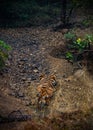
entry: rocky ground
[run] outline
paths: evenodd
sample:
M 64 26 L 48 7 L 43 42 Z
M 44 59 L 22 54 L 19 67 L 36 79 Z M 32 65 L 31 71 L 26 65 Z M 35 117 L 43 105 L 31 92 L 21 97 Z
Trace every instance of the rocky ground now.
M 4 29 L 0 29 L 0 39 L 12 46 L 12 50 L 9 55 L 9 59 L 6 63 L 6 67 L 2 75 L 0 75 L 0 115 L 4 116 L 8 116 L 12 111 L 16 111 L 19 110 L 24 114 L 28 114 L 32 115 L 33 119 L 43 118 L 47 116 L 53 118 L 63 113 L 71 113 L 77 111 L 81 111 L 86 112 L 92 108 L 93 106 L 92 100 L 93 94 L 93 82 L 92 73 L 91 75 L 86 67 L 82 69 L 78 68 L 77 62 L 73 65 L 61 57 L 58 56 L 61 55 L 60 49 L 61 51 L 64 44 L 64 35 L 68 30 L 53 31 L 52 28 L 46 28 L 38 27 L 36 28 L 26 28 Z M 40 81 L 39 77 L 40 77 L 41 74 L 49 75 L 51 74 L 55 74 L 57 78 L 58 85 L 57 86 L 57 90 L 54 95 L 49 106 L 44 108 L 40 111 L 37 108 L 37 91 L 36 89 Z M 76 32 L 78 36 L 82 37 L 83 36 L 87 33 L 89 34 L 93 33 L 93 32 L 92 28 L 85 28 L 83 29 L 79 28 L 70 29 L 75 32 Z M 14 124 L 12 124 L 11 123 L 9 128 L 8 128 L 6 123 L 6 126 L 1 125 L 2 130 L 6 130 L 6 128 L 11 129 L 11 127 L 13 128 L 15 130 L 24 129 L 23 127 L 26 123 L 18 125 Z M 32 128 L 26 128 L 28 129 L 26 130 L 30 129 Z M 13 125 L 15 127 L 14 128 L 12 126 Z

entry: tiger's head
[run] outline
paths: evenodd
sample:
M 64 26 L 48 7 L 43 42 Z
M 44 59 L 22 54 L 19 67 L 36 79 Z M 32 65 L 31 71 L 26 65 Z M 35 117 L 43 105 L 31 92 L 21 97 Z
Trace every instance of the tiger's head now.
M 44 74 L 43 73 L 40 77 L 40 81 L 45 83 L 46 82 L 50 84 L 52 86 L 50 87 L 55 87 L 57 84 L 56 76 L 53 74 L 49 75 L 51 76 L 47 76 Z
M 49 81 L 52 87 L 55 87 L 57 84 L 56 76 L 54 75 L 50 75 L 49 77 Z

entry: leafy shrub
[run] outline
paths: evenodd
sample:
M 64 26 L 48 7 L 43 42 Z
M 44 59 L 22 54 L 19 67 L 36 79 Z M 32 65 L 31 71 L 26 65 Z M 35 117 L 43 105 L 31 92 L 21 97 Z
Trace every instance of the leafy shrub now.
M 11 49 L 11 46 L 10 46 L 4 42 L 5 41 L 0 40 L 0 69 L 2 69 L 5 65 L 5 61 L 6 61 L 8 57 L 8 53 Z
M 66 34 L 65 35 L 66 40 L 67 44 L 67 48 L 70 50 L 66 53 L 66 58 L 69 60 L 74 60 L 75 59 L 74 56 L 75 58 L 75 53 L 79 54 L 78 55 L 84 52 L 85 51 L 86 51 L 90 50 L 90 46 L 93 41 L 93 36 L 92 35 L 88 35 L 88 34 L 83 38 L 82 39 L 77 37 L 76 35 L 71 33 L 68 33 Z M 73 51 L 73 55 L 72 53 Z

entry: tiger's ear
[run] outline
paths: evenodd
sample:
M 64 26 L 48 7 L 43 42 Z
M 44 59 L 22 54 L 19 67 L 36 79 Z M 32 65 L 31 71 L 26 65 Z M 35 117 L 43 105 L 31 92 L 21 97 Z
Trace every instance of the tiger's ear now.
M 42 80 L 45 76 L 45 74 L 41 74 L 40 76 L 40 80 Z

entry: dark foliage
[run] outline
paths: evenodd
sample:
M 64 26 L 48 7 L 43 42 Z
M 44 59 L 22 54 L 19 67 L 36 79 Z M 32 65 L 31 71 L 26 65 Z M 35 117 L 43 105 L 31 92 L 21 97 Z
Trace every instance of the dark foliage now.
M 54 0 L 40 0 L 42 1 L 36 0 L 1 0 L 0 3 L 0 26 L 21 26 L 30 25 L 30 26 L 34 24 L 36 25 L 45 24 L 47 23 L 48 24 L 55 21 L 59 17 L 61 17 L 61 20 L 63 20 L 63 23 L 66 24 L 69 20 L 74 6 L 72 1 L 65 0 L 67 1 L 61 0 L 60 1 Z M 77 2 L 89 8 L 92 7 L 93 1 L 91 0 L 80 1 L 78 0 Z M 68 9 L 67 5 L 70 3 L 71 4 L 69 12 L 67 11 Z M 62 13 L 61 11 L 62 8 Z

